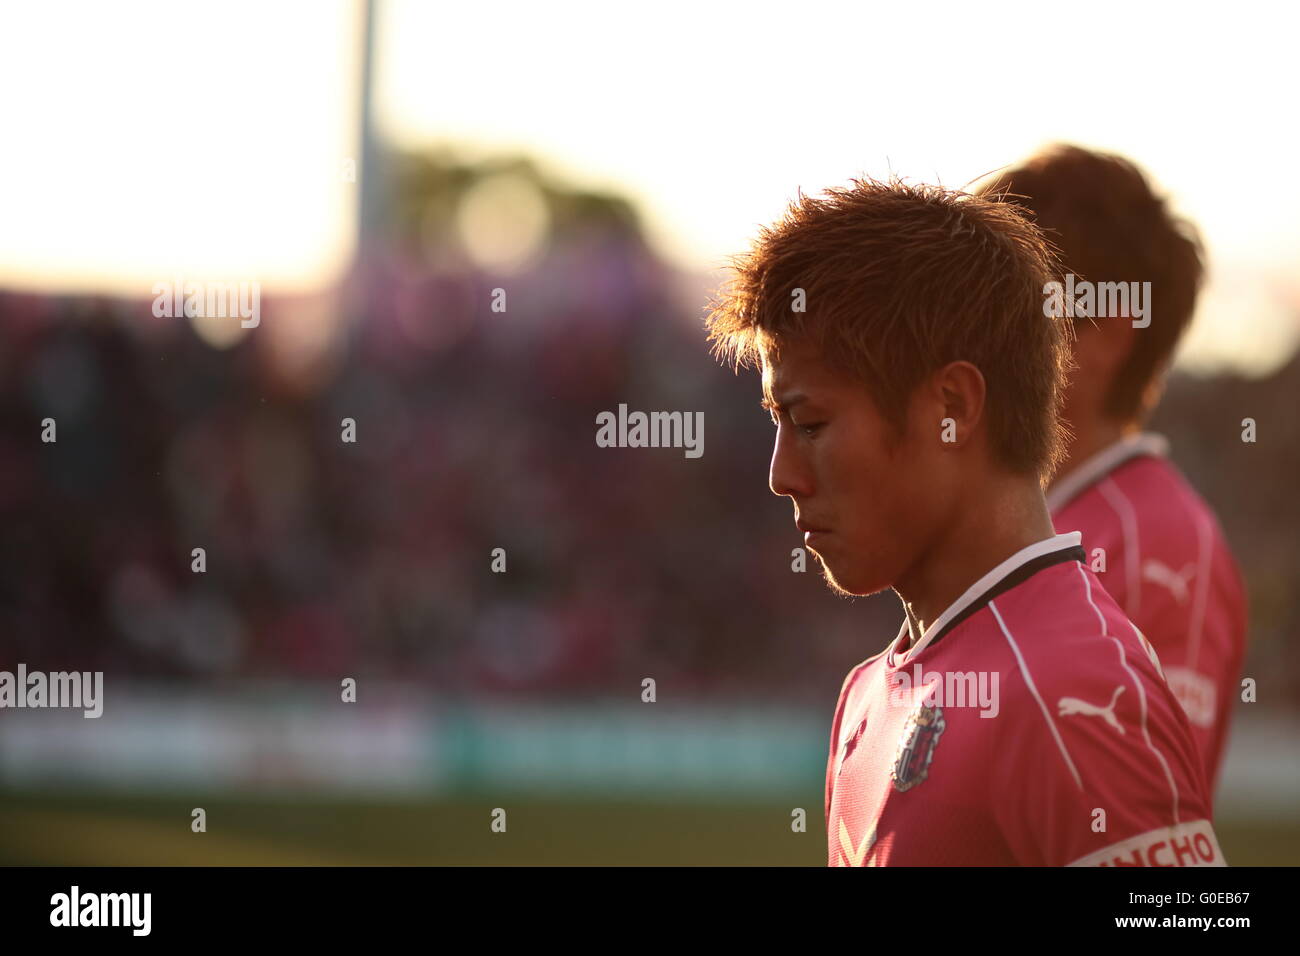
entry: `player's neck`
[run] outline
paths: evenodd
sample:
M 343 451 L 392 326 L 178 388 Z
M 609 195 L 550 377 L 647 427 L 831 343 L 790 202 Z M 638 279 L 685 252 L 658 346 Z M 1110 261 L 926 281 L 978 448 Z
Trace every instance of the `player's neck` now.
M 965 505 L 954 510 L 955 518 L 916 564 L 894 585 L 908 613 L 909 624 L 916 638 L 971 586 L 999 564 L 1024 548 L 1055 534 L 1038 479 L 1030 477 L 1004 478 L 990 482 L 979 495 L 970 495 Z
M 1052 484 L 1059 482 L 1098 453 L 1138 430 L 1137 422 L 1125 423 L 1099 417 L 1069 425 L 1073 436 L 1066 446 L 1064 460 L 1052 478 Z

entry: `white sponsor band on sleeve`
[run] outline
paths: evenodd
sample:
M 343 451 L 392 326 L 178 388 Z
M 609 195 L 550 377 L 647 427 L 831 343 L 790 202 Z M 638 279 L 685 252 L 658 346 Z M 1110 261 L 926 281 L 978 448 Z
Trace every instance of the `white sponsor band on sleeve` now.
M 1184 710 L 1191 724 L 1204 728 L 1213 727 L 1217 710 L 1217 694 L 1214 682 L 1209 678 L 1188 668 L 1178 667 L 1170 667 L 1165 670 L 1167 682 Z
M 1174 826 L 1158 828 L 1130 838 L 1085 856 L 1069 864 L 1071 866 L 1227 866 L 1210 821 L 1203 819 Z

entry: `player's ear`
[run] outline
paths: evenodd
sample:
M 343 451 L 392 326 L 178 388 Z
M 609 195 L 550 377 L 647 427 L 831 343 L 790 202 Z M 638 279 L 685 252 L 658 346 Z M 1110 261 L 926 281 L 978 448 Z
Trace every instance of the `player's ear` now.
M 1113 377 L 1131 354 L 1136 344 L 1136 335 L 1141 334 L 1142 330 L 1136 329 L 1126 314 L 1115 318 L 1103 318 L 1094 320 L 1097 326 L 1092 336 L 1093 367 L 1099 366 L 1109 377 Z
M 986 396 L 986 385 L 983 375 L 976 366 L 964 360 L 950 363 L 936 372 L 932 380 L 933 387 L 940 413 L 939 434 L 944 447 L 960 448 L 966 444 L 982 419 Z

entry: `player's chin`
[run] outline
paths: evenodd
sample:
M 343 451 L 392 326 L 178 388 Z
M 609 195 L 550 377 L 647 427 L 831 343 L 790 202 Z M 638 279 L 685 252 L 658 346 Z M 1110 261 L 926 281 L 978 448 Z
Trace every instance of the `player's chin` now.
M 888 582 L 877 580 L 881 576 L 870 573 L 870 569 L 845 563 L 819 555 L 821 562 L 824 579 L 832 591 L 841 596 L 868 596 L 884 590 L 890 586 Z

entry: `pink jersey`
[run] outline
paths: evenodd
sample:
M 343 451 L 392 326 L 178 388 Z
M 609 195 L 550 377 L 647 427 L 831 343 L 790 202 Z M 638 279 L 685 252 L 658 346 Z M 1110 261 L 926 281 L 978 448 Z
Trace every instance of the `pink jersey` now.
M 1167 679 L 1189 718 L 1213 799 L 1223 759 L 1228 729 L 1242 669 L 1246 635 L 1246 602 L 1240 574 L 1212 511 L 1164 456 L 1168 446 L 1159 435 L 1143 434 L 1115 443 L 1072 471 L 1050 489 L 1047 498 L 1057 531 L 1081 531 L 1088 566 L 1096 571 L 1106 590 L 1155 648 Z
M 1150 647 L 1086 567 L 1078 533 L 1055 536 L 1019 551 L 980 579 L 933 623 L 909 650 L 907 623 L 887 650 L 852 669 L 844 683 L 833 719 L 825 803 L 830 865 L 1224 865 L 1212 826 L 1206 786 L 1186 716 L 1171 692 Z

